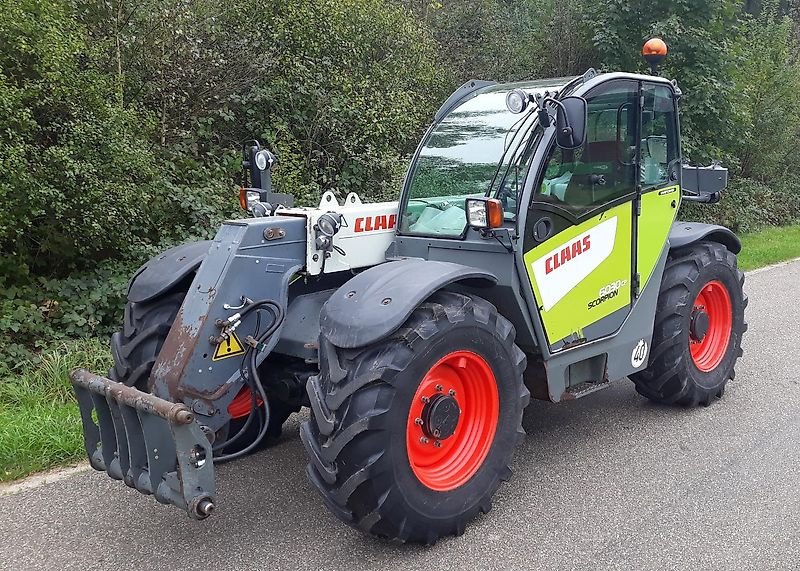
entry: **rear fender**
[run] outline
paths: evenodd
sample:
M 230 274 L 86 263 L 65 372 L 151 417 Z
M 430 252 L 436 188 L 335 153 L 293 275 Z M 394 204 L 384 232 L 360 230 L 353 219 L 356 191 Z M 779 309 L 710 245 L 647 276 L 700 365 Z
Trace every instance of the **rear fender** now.
M 741 243 L 739 239 L 732 231 L 725 227 L 717 225 L 692 222 L 676 221 L 671 228 L 669 235 L 670 250 L 686 247 L 703 240 L 718 242 L 723 245 L 734 254 L 738 254 L 741 250 Z
M 359 274 L 340 287 L 323 306 L 320 318 L 320 328 L 323 335 L 336 346 L 343 348 L 361 347 L 377 341 L 396 331 L 419 305 L 433 293 L 455 282 L 463 282 L 471 286 L 491 286 L 497 284 L 497 278 L 492 274 L 477 268 L 449 262 L 412 259 L 389 262 L 373 267 Z

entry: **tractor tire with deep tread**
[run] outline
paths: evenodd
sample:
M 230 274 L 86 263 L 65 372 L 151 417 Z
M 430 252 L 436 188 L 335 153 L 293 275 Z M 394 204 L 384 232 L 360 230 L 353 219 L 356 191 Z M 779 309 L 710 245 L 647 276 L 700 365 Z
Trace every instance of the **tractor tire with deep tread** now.
M 664 272 L 657 307 L 648 368 L 630 376 L 639 394 L 657 403 L 693 406 L 700 404 L 707 406 L 715 399 L 723 396 L 727 382 L 735 377 L 734 367 L 737 359 L 742 356 L 741 340 L 747 326 L 743 314 L 749 300 L 743 290 L 744 274 L 737 266 L 736 256 L 720 243 L 703 241 L 670 253 Z M 706 309 L 698 306 L 698 299 L 706 300 L 706 292 L 709 297 L 718 297 L 723 300 L 710 320 L 704 318 L 708 334 L 723 334 L 714 355 L 697 351 L 695 356 L 691 345 L 701 343 L 707 334 L 699 340 L 693 337 L 693 320 L 697 311 Z M 729 334 L 726 344 L 724 336 L 727 330 Z
M 310 460 L 306 472 L 331 511 L 347 524 L 380 538 L 434 544 L 440 536 L 459 535 L 477 514 L 491 509 L 491 499 L 501 482 L 511 477 L 510 462 L 514 447 L 523 437 L 522 414 L 531 397 L 521 378 L 526 364 L 525 354 L 514 344 L 515 330 L 509 321 L 497 313 L 493 305 L 479 297 L 439 291 L 418 307 L 400 329 L 385 339 L 362 348 L 342 349 L 321 336 L 320 374 L 309 379 L 307 386 L 312 407 L 310 420 L 301 425 L 301 436 Z M 427 441 L 421 449 L 416 444 L 424 439 L 415 433 L 415 407 L 450 393 L 460 406 L 451 441 Z M 468 449 L 466 434 L 482 434 L 486 435 L 483 456 L 467 456 L 450 451 Z M 439 379 L 466 379 L 457 393 L 439 385 Z M 487 399 L 497 399 L 493 417 L 479 404 Z M 432 399 L 420 398 L 420 390 L 437 385 Z M 436 455 L 441 454 L 431 466 L 422 466 Z M 464 456 L 473 464 L 458 464 Z M 482 421 L 497 423 L 490 429 Z
M 109 373 L 109 377 L 113 380 L 146 391 L 150 373 L 184 299 L 186 295 L 186 289 L 178 289 L 147 302 L 139 303 L 127 302 L 124 311 L 123 330 L 112 334 L 111 347 L 114 364 Z
M 123 330 L 112 334 L 111 345 L 113 365 L 109 372 L 110 379 L 149 393 L 148 382 L 151 371 L 186 295 L 190 282 L 188 280 L 176 288 L 152 300 L 142 303 L 127 302 L 124 311 Z M 281 436 L 282 426 L 291 414 L 297 411 L 298 407 L 275 401 L 270 403 L 270 420 L 264 443 L 269 445 Z M 225 449 L 226 453 L 235 452 L 244 447 L 255 438 L 258 432 L 258 423 L 251 423 L 246 434 L 236 442 Z M 245 418 L 232 420 L 228 426 L 227 433 L 235 434 L 245 422 Z

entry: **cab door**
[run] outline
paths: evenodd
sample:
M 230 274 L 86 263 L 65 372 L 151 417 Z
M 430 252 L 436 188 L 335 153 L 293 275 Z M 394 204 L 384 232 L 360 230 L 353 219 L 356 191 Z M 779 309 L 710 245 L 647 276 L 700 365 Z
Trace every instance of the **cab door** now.
M 642 82 L 641 158 L 640 173 L 641 203 L 638 230 L 636 266 L 641 290 L 649 283 L 666 243 L 667 237 L 677 215 L 682 195 L 677 182 L 681 161 L 677 104 L 678 100 L 672 84 Z
M 612 80 L 599 85 L 585 95 L 588 105 L 587 137 L 582 147 L 575 150 L 562 149 L 553 144 L 536 180 L 524 231 L 524 261 L 551 351 L 556 351 L 611 334 L 619 328 L 630 311 L 635 273 L 634 240 L 634 201 L 638 192 L 637 157 L 640 135 L 640 83 L 633 80 Z

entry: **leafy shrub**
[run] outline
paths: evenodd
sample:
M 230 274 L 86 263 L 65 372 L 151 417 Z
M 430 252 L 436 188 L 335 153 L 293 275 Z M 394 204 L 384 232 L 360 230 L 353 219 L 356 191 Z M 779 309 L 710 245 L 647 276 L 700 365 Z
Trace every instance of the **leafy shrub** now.
M 800 195 L 791 181 L 780 181 L 771 185 L 749 179 L 739 178 L 731 181 L 720 202 L 714 205 L 709 205 L 684 202 L 681 208 L 680 217 L 687 220 L 721 224 L 738 233 L 748 233 L 757 231 L 769 226 L 782 226 L 797 223 L 800 219 Z
M 266 3 L 256 0 L 142 0 L 137 3 L 45 0 L 0 0 L 0 367 L 19 369 L 21 361 L 55 342 L 86 335 L 105 336 L 119 324 L 127 278 L 146 259 L 176 243 L 213 236 L 222 219 L 239 215 L 234 192 L 241 171 L 239 149 L 253 137 L 277 151 L 279 163 L 274 179 L 278 190 L 294 194 L 301 204 L 316 204 L 321 191 L 357 192 L 369 200 L 394 200 L 410 155 L 439 103 L 468 77 L 507 80 L 580 73 L 588 68 L 644 70 L 638 48 L 650 34 L 664 34 L 671 48 L 664 74 L 676 78 L 686 94 L 682 102 L 685 154 L 700 164 L 717 157 L 732 169 L 733 182 L 722 203 L 713 207 L 684 206 L 686 217 L 721 222 L 740 232 L 798 220 L 798 195 L 788 180 L 800 165 L 800 69 L 791 48 L 793 27 L 777 0 L 747 5 L 759 14 L 743 14 L 738 2 L 701 0 L 655 4 L 641 0 L 543 0 L 454 2 L 435 0 L 305 0 Z M 431 187 L 457 185 L 459 181 L 430 179 Z
M 159 181 L 154 152 L 146 137 L 152 128 L 149 116 L 118 104 L 116 79 L 93 66 L 97 55 L 84 29 L 76 21 L 65 3 L 55 2 L 1 0 L 0 9 L 0 106 L 5 111 L 0 118 L 0 164 L 4 167 L 0 173 L 0 244 L 3 257 L 13 257 L 20 274 L 29 270 L 37 275 L 65 274 L 77 267 L 91 266 L 91 261 L 130 252 L 140 239 L 157 228 L 151 212 L 141 206 L 152 201 Z
M 38 277 L 31 284 L 24 286 L 4 284 L 0 273 L 0 347 L 4 348 L 0 362 L 0 375 L 7 370 L 20 370 L 21 364 L 36 358 L 36 353 L 66 340 L 91 335 L 105 338 L 118 328 L 121 321 L 128 278 L 136 270 L 136 265 L 110 261 L 101 264 L 92 271 L 57 279 Z
M 358 192 L 370 200 L 395 198 L 408 157 L 431 114 L 449 87 L 429 34 L 405 10 L 378 0 L 332 0 L 268 3 L 240 0 L 223 5 L 213 1 L 152 0 L 134 5 L 50 0 L 0 0 L 0 319 L 0 362 L 11 368 L 53 342 L 83 335 L 105 336 L 119 324 L 128 276 L 146 259 L 176 243 L 213 236 L 222 219 L 239 215 L 233 186 L 241 171 L 239 150 L 245 140 L 257 137 L 278 151 L 280 166 L 274 177 L 279 190 L 294 193 L 300 203 L 315 203 L 322 191 Z

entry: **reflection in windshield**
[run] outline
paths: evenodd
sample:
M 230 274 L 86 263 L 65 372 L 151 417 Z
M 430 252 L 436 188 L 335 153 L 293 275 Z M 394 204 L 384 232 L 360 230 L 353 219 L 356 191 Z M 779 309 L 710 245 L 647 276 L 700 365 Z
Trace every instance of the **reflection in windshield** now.
M 506 149 L 514 150 L 522 139 L 531 133 L 536 114 L 527 112 L 518 116 L 508 111 L 505 102 L 506 92 L 520 85 L 504 85 L 490 88 L 465 101 L 447 115 L 428 137 L 412 169 L 408 201 L 401 222 L 401 231 L 434 235 L 461 235 L 466 225 L 464 202 L 466 197 L 486 195 L 499 167 L 498 182 L 506 199 L 513 193 L 512 207 L 516 208 L 516 187 L 513 192 L 508 189 L 509 184 L 515 186 L 520 183 L 519 167 L 510 179 L 500 162 L 508 165 L 511 160 L 519 165 L 520 157 L 517 151 L 505 153 Z M 563 84 L 554 85 L 552 80 L 546 85 L 542 82 L 521 85 L 532 90 L 552 89 Z

